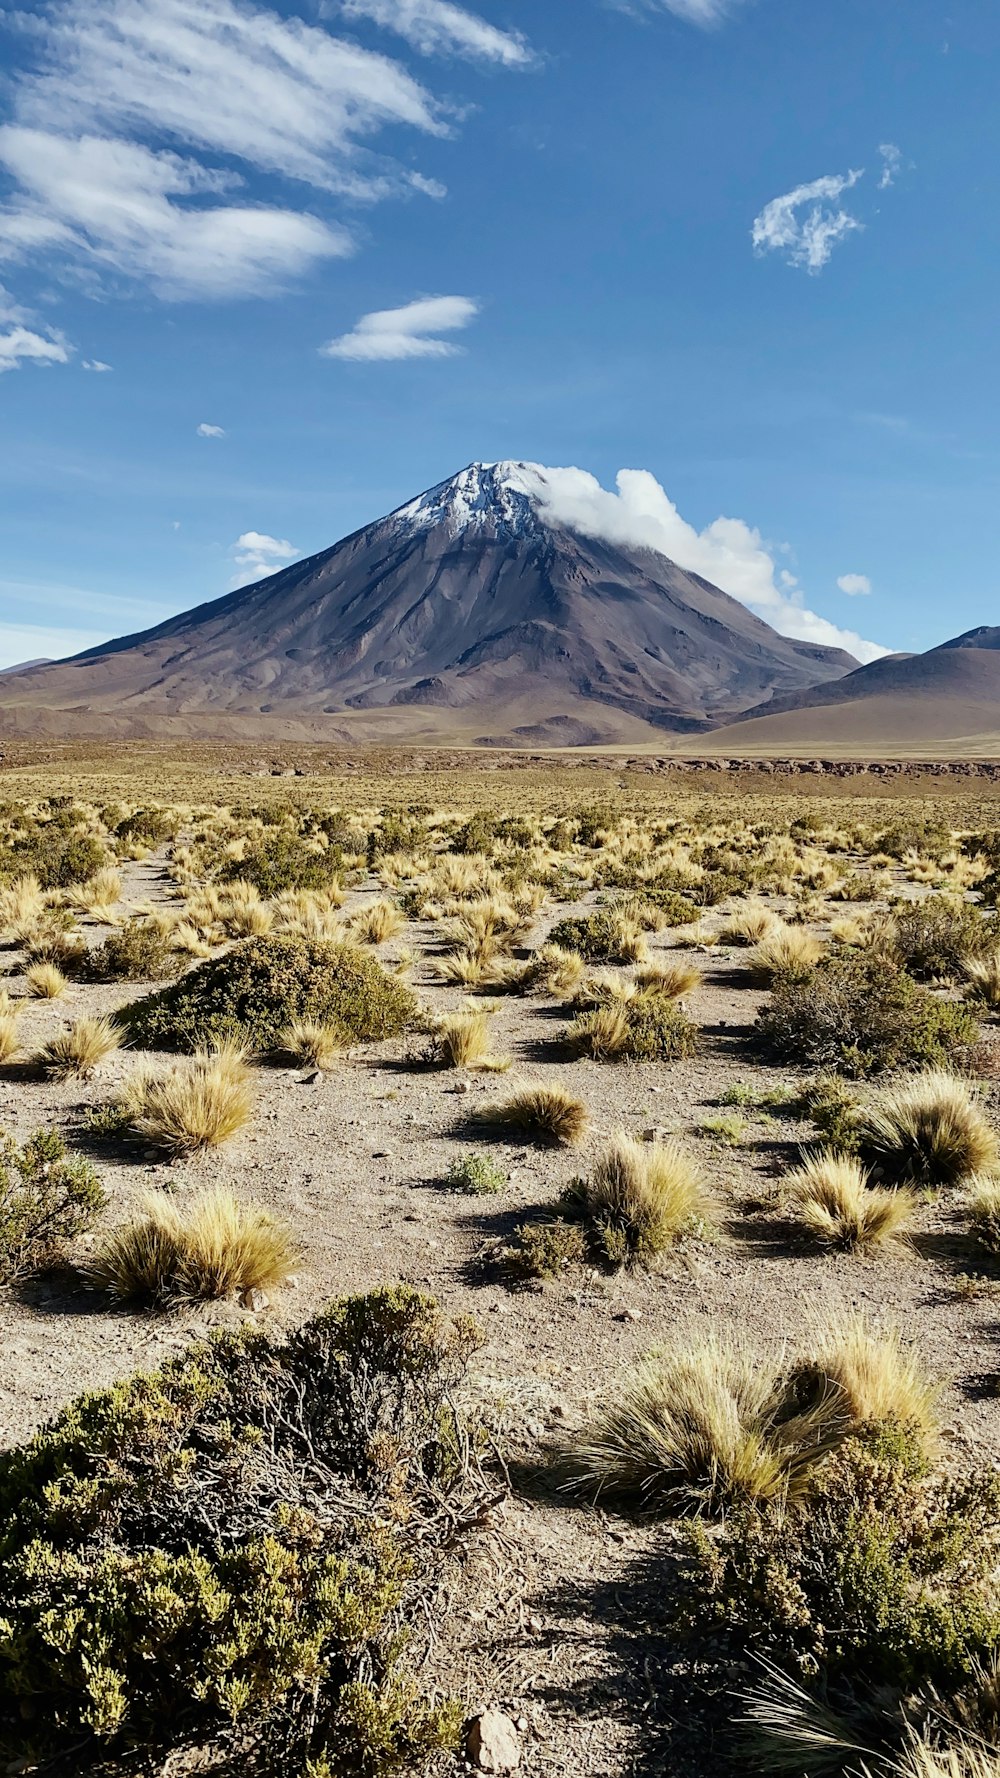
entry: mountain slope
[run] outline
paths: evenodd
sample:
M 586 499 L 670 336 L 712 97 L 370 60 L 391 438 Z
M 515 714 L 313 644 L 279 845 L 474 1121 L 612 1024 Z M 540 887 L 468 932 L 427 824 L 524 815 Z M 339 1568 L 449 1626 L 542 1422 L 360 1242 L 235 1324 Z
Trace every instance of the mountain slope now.
M 857 664 L 845 653 L 784 638 L 731 597 L 652 551 L 622 548 L 543 522 L 531 493 L 543 471 L 524 464 L 475 465 L 327 550 L 264 580 L 156 626 L 72 658 L 10 675 L 0 695 L 0 714 L 6 727 L 86 728 L 123 733 L 251 734 L 256 729 L 344 738 L 497 739 L 521 727 L 579 741 L 640 740 L 666 731 L 693 732 L 769 699 L 845 674 Z

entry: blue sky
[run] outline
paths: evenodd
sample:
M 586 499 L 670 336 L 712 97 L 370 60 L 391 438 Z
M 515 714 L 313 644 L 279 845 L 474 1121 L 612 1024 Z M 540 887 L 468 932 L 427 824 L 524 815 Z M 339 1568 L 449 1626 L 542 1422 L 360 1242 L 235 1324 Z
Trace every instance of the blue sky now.
M 611 492 L 620 469 L 649 471 L 666 495 L 632 479 L 618 498 L 627 517 L 637 494 L 662 502 L 681 552 L 788 632 L 918 650 L 997 616 L 999 149 L 995 126 L 1000 9 L 981 0 L 637 0 L 627 7 L 591 0 L 309 0 L 263 7 L 236 0 L 66 0 L 5 15 L 0 26 L 0 368 L 0 665 L 138 629 L 328 544 L 475 459 L 514 458 L 586 470 Z

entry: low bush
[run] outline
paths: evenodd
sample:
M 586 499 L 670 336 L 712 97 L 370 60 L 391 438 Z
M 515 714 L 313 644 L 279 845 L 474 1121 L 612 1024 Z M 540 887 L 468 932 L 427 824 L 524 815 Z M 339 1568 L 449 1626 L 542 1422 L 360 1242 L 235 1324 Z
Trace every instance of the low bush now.
M 573 1052 L 599 1062 L 652 1061 L 674 1060 L 694 1054 L 698 1041 L 697 1028 L 669 992 L 655 985 L 638 990 L 630 999 L 579 1015 L 566 1029 L 565 1040 Z
M 0 842 L 0 881 L 30 874 L 35 877 L 43 890 L 63 889 L 84 883 L 110 862 L 103 844 L 92 835 L 79 833 L 54 821 L 35 823 L 27 832 L 7 843 Z
M 501 1166 L 488 1156 L 470 1153 L 453 1159 L 446 1174 L 446 1183 L 453 1188 L 475 1195 L 493 1195 L 502 1191 L 508 1182 L 508 1177 Z
M 39 1130 L 20 1146 L 9 1135 L 0 1136 L 0 1282 L 7 1282 L 45 1263 L 65 1243 L 86 1232 L 105 1203 L 105 1194 L 96 1173 L 82 1158 L 68 1156 L 63 1141 L 55 1131 Z
M 394 1036 L 403 1030 L 416 1014 L 416 1000 L 407 988 L 386 973 L 370 954 L 352 945 L 290 936 L 242 940 L 226 954 L 198 965 L 179 982 L 131 1005 L 123 1014 L 134 1043 L 147 1047 L 190 1051 L 205 1043 L 232 1040 L 257 1053 L 275 1049 L 290 1023 L 313 1019 L 335 1028 L 345 1044 Z
M 579 1222 L 557 1218 L 532 1220 L 515 1228 L 513 1242 L 503 1250 L 502 1259 L 513 1276 L 548 1281 L 555 1280 L 573 1266 L 587 1259 L 588 1248 L 584 1231 Z
M 861 1078 L 892 1069 L 944 1064 L 954 1053 L 976 1041 L 979 1024 L 967 1008 L 937 998 L 905 973 L 866 953 L 859 955 L 848 952 L 826 957 L 804 983 L 777 979 L 769 1002 L 758 1015 L 757 1028 L 766 1046 L 775 1056 L 813 1065 L 834 1068 Z
M 518 1139 L 558 1145 L 571 1145 L 581 1140 L 588 1123 L 587 1109 L 581 1100 L 566 1089 L 555 1084 L 524 1088 L 507 1101 L 474 1112 L 473 1121 L 484 1128 L 493 1127 L 515 1133 Z
M 96 981 L 158 981 L 177 974 L 181 965 L 168 933 L 153 920 L 135 919 L 127 922 L 110 934 L 87 958 L 86 973 Z
M 424 1700 L 406 1658 L 409 1635 L 433 1619 L 450 1550 L 462 1546 L 493 1495 L 452 1402 L 479 1334 L 471 1323 L 449 1321 L 431 1299 L 401 1286 L 338 1302 L 279 1345 L 254 1330 L 220 1336 L 150 1373 L 78 1399 L 27 1444 L 0 1454 L 0 1563 L 4 1632 L 0 1647 L 0 1744 L 24 1766 L 70 1761 L 74 1774 L 101 1773 L 142 1747 L 147 1764 L 364 1778 L 420 1769 L 434 1752 L 454 1747 L 462 1715 L 454 1705 Z
M 301 890 L 320 890 L 339 883 L 343 866 L 342 855 L 338 847 L 317 848 L 308 844 L 303 837 L 284 828 L 274 828 L 256 841 L 240 858 L 225 865 L 218 876 L 221 882 L 243 880 L 252 884 L 266 900 L 288 891 Z
M 896 905 L 887 936 L 887 943 L 903 968 L 917 980 L 952 982 L 960 979 L 969 959 L 984 956 L 996 947 L 998 934 L 997 923 L 971 904 L 943 895 L 934 895 L 920 901 Z
M 220 1188 L 183 1207 L 162 1193 L 146 1198 L 140 1217 L 110 1233 L 80 1268 L 90 1283 L 119 1300 L 148 1299 L 156 1301 L 242 1297 L 283 1284 L 294 1270 L 297 1256 L 289 1231 L 263 1209 L 241 1203 L 229 1192 Z
M 808 1233 L 826 1245 L 851 1249 L 888 1244 L 899 1239 L 911 1224 L 916 1206 L 914 1196 L 904 1188 L 892 1189 L 870 1185 L 864 1168 L 855 1156 L 819 1151 L 806 1155 L 801 1166 L 786 1178 L 783 1191 L 799 1222 Z
M 564 1203 L 588 1223 L 594 1244 L 606 1260 L 615 1266 L 629 1263 L 648 1264 L 674 1244 L 680 1235 L 705 1222 L 709 1211 L 696 1166 L 677 1141 L 643 1143 L 621 1132 L 596 1160 L 587 1178 L 573 1181 L 564 1196 Z
M 908 1082 L 882 1093 L 873 1105 L 856 1114 L 854 1140 L 864 1161 L 890 1182 L 910 1182 L 933 1187 L 958 1185 L 971 1176 L 993 1171 L 1000 1161 L 1000 1142 L 984 1116 L 972 1084 L 944 1070 L 929 1070 Z
M 562 949 L 575 952 L 587 961 L 599 963 L 626 963 L 644 960 L 646 953 L 645 940 L 638 922 L 615 909 L 606 909 L 586 917 L 570 917 L 557 922 L 550 932 L 548 942 Z

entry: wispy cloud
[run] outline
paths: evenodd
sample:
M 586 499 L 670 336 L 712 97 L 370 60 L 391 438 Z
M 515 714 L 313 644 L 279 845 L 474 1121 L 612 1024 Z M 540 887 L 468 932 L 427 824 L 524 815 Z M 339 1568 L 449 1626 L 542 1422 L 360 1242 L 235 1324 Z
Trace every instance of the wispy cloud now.
M 0 285 L 0 373 L 18 368 L 27 363 L 44 365 L 69 363 L 73 349 L 59 330 L 39 326 L 29 310 L 16 303 L 4 287 Z
M 576 468 L 544 469 L 536 465 L 518 465 L 519 484 L 537 500 L 542 514 L 572 529 L 622 545 L 656 550 L 684 569 L 699 574 L 754 611 L 779 632 L 797 640 L 843 648 L 864 663 L 880 657 L 888 650 L 848 630 L 842 629 L 807 607 L 797 578 L 787 570 L 779 570 L 759 531 L 741 520 L 721 516 L 700 532 L 684 520 L 656 478 L 648 471 L 620 470 L 614 492 L 604 489 L 593 475 Z
M 441 296 L 420 299 L 399 308 L 373 312 L 362 317 L 350 332 L 326 343 L 320 350 L 324 356 L 355 361 L 391 360 L 425 357 L 440 358 L 454 356 L 463 350 L 459 345 L 436 336 L 466 328 L 479 314 L 479 304 L 469 297 Z
M 293 560 L 298 554 L 297 547 L 287 540 L 283 540 L 255 531 L 248 531 L 240 535 L 231 551 L 238 570 L 233 585 L 243 586 L 268 577 Z
M 879 153 L 883 163 L 882 170 L 878 183 L 878 190 L 888 190 L 896 181 L 902 166 L 902 153 L 898 146 L 888 143 L 879 145 Z
M 98 373 L 103 373 L 110 372 L 113 368 L 110 364 L 103 361 L 94 359 L 82 361 L 82 368 L 86 371 Z
M 426 55 L 455 55 L 514 68 L 528 66 L 535 58 L 520 32 L 502 30 L 450 0 L 342 0 L 342 12 L 348 19 L 365 18 L 402 36 L 418 53 Z
M 33 60 L 13 86 L 13 118 L 0 131 L 0 163 L 14 183 L 14 195 L 0 212 L 0 255 L 10 259 L 57 256 L 98 271 L 143 280 L 165 297 L 217 297 L 279 289 L 316 262 L 353 251 L 353 238 L 344 226 L 312 212 L 297 196 L 284 203 L 255 203 L 240 194 L 245 169 L 309 187 L 317 193 L 368 201 L 416 190 L 440 196 L 439 184 L 374 149 L 381 131 L 406 127 L 427 136 L 447 136 L 455 118 L 400 62 L 293 17 L 240 0 L 55 0 L 32 15 L 14 15 Z M 465 29 L 470 51 L 475 18 L 441 4 L 438 31 Z M 501 33 L 509 63 L 519 40 Z M 433 30 L 435 9 L 424 0 L 426 32 Z M 418 30 L 420 9 L 414 0 L 411 29 Z
M 708 29 L 718 26 L 741 4 L 741 0 L 638 0 L 638 4 L 650 9 L 666 10 L 686 22 Z M 635 5 L 626 0 L 622 0 L 623 10 L 636 10 Z
M 208 439 L 218 439 L 226 436 L 225 430 L 220 426 L 206 422 L 198 423 L 196 430 L 197 436 Z
M 872 593 L 872 584 L 868 576 L 856 573 L 848 573 L 838 577 L 836 584 L 841 591 L 848 596 L 866 596 Z
M 835 247 L 850 234 L 864 225 L 840 203 L 844 193 L 854 187 L 863 176 L 863 168 L 841 175 L 828 175 L 799 186 L 768 203 L 754 221 L 752 231 L 753 247 L 758 256 L 778 251 L 789 264 L 801 267 L 816 275 L 828 262 Z

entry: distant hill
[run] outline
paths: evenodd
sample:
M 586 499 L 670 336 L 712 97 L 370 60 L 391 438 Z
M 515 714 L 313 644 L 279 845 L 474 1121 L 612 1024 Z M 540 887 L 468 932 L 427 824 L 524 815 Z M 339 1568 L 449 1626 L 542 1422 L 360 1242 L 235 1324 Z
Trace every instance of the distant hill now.
M 724 592 L 651 550 L 619 547 L 549 523 L 540 514 L 534 465 L 476 464 L 335 545 L 268 578 L 147 630 L 57 663 L 26 667 L 7 676 L 0 694 L 0 728 L 17 732 L 250 737 L 261 734 L 348 741 L 439 740 L 537 746 L 636 743 L 704 731 L 772 697 L 786 697 L 849 673 L 858 664 L 847 653 L 785 638 Z

